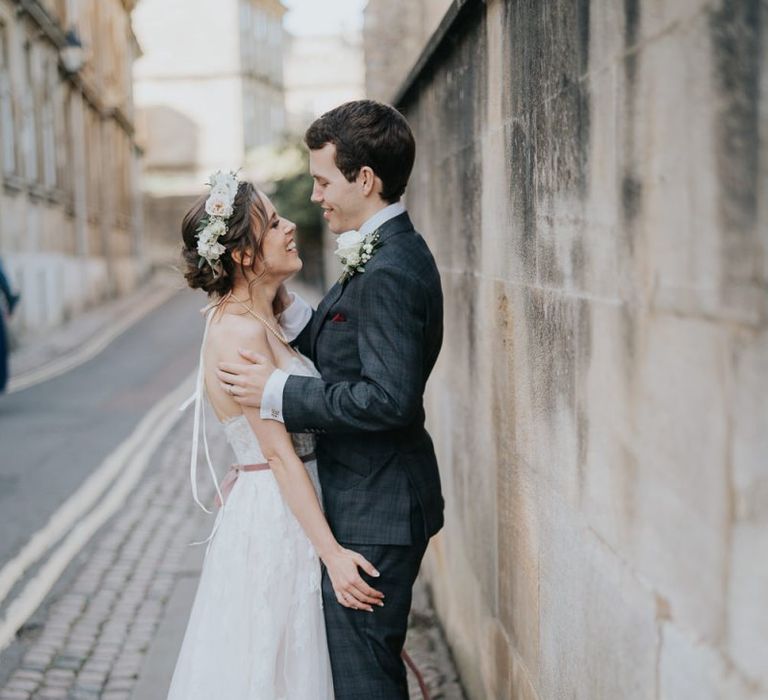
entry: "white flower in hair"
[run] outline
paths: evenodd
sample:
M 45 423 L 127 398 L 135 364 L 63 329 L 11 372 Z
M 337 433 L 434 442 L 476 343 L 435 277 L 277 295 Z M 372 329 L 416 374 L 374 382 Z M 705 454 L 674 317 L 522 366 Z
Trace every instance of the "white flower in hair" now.
M 236 195 L 238 187 L 238 183 L 236 173 L 230 171 L 225 173 L 221 171 L 218 171 L 211 175 L 208 183 L 211 188 L 212 194 L 226 193 L 233 202 Z
M 211 216 L 226 218 L 230 217 L 233 212 L 232 204 L 226 195 L 218 194 L 212 194 L 207 200 L 205 206 L 206 212 Z
M 210 265 L 212 261 L 216 261 L 226 249 L 223 245 L 215 241 L 206 241 L 200 240 L 197 247 L 197 251 L 199 255 L 207 260 Z
M 207 184 L 211 187 L 211 192 L 206 202 L 205 208 L 208 215 L 224 218 L 229 218 L 233 212 L 233 205 L 238 186 L 237 178 L 235 172 L 226 172 L 218 171 L 211 175 Z
M 201 220 L 197 230 L 197 251 L 201 258 L 199 263 L 200 267 L 206 261 L 216 274 L 220 274 L 222 269 L 219 259 L 226 249 L 217 239 L 226 234 L 227 230 L 226 221 L 233 213 L 234 200 L 237 193 L 238 183 L 236 173 L 218 171 L 210 176 L 207 184 L 211 187 L 211 192 L 205 203 L 205 211 L 209 215 Z
M 210 221 L 202 231 L 198 234 L 198 241 L 207 243 L 209 242 L 216 241 L 218 238 L 226 233 L 226 225 L 222 219 L 215 218 L 210 220 Z

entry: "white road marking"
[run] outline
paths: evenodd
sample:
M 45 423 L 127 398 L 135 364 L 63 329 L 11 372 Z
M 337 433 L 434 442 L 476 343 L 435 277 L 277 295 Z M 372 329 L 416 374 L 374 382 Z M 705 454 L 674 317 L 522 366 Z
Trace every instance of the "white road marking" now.
M 164 289 L 145 304 L 128 312 L 117 321 L 85 342 L 81 347 L 70 353 L 55 359 L 38 368 L 10 378 L 7 385 L 6 394 L 14 393 L 61 375 L 88 361 L 104 350 L 110 343 L 149 313 L 161 305 L 178 291 L 175 289 Z
M 0 621 L 0 652 L 13 641 L 17 631 L 41 603 L 67 566 L 98 529 L 102 525 L 125 504 L 126 497 L 139 480 L 156 449 L 182 415 L 178 408 L 184 398 L 193 391 L 196 371 L 151 409 L 144 417 L 135 430 L 96 470 L 83 484 L 55 513 L 44 528 L 37 532 L 17 556 L 6 564 L 0 572 L 0 603 L 27 569 L 28 569 L 79 520 L 72 530 L 16 598 L 8 606 L 5 617 Z M 111 488 L 91 512 L 86 512 L 111 484 Z

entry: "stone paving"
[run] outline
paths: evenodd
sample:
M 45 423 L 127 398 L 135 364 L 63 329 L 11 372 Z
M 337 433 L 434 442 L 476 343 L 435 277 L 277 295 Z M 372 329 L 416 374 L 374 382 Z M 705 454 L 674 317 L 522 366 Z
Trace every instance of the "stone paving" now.
M 182 494 L 185 452 L 179 447 L 189 440 L 189 423 L 185 421 L 174 429 L 165 445 L 150 465 L 141 484 L 127 501 L 126 507 L 105 526 L 88 548 L 88 557 L 69 588 L 48 604 L 47 617 L 41 627 L 25 635 L 28 645 L 19 668 L 11 674 L 0 693 L 2 700 L 53 700 L 57 698 L 127 700 L 175 579 L 184 549 L 192 539 L 195 522 L 191 499 Z
M 188 546 L 211 521 L 192 501 L 187 478 L 191 416 L 186 417 L 172 430 L 123 509 L 99 532 L 63 578 L 71 583 L 53 592 L 41 608 L 44 617 L 19 634 L 19 665 L 0 681 L 0 700 L 94 700 L 129 700 L 172 590 L 180 573 Z M 433 700 L 462 700 L 464 696 L 424 586 L 420 583 L 416 592 L 407 649 L 425 677 Z M 224 454 L 220 436 L 210 434 L 213 454 Z M 212 487 L 201 480 L 201 496 L 211 502 Z M 415 682 L 411 683 L 411 698 L 422 697 Z M 166 660 L 172 666 L 175 657 Z

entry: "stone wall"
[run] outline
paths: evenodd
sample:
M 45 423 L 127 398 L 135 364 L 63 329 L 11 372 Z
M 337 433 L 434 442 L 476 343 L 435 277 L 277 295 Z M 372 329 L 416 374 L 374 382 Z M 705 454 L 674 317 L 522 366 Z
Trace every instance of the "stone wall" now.
M 429 386 L 427 411 L 438 452 L 447 503 L 447 526 L 431 545 L 425 569 L 467 690 L 474 699 L 692 700 L 768 698 L 768 155 L 766 148 L 768 81 L 768 4 L 759 0 L 687 0 L 683 2 L 582 0 L 465 0 L 450 7 L 450 20 L 427 48 L 416 77 L 400 91 L 399 104 L 417 133 L 418 156 L 406 203 L 440 263 L 446 302 L 445 346 Z
M 451 0 L 411 0 L 407 2 L 399 0 L 367 0 L 364 11 L 365 76 L 366 94 L 369 98 L 390 102 L 416 61 L 424 45 L 435 30 L 451 4 Z

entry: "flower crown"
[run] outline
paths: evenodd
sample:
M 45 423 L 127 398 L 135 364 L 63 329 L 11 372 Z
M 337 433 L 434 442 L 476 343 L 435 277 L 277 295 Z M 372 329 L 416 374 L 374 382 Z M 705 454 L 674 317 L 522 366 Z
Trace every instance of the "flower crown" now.
M 196 230 L 197 240 L 197 251 L 200 257 L 198 267 L 202 267 L 204 263 L 208 263 L 217 278 L 222 272 L 220 257 L 227 249 L 217 240 L 227 232 L 226 220 L 232 216 L 234 200 L 238 189 L 238 182 L 236 173 L 218 171 L 210 176 L 209 180 L 206 184 L 211 187 L 211 192 L 205 204 L 205 209 L 207 216 L 201 218 Z

